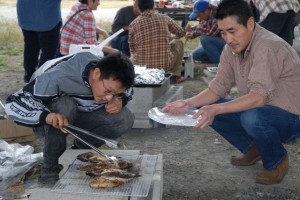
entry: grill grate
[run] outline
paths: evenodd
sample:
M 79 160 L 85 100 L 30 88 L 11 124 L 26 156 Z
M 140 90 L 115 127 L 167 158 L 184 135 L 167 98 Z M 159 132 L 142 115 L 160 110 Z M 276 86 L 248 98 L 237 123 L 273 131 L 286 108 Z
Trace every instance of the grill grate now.
M 148 155 L 144 155 L 124 156 L 121 157 L 129 161 L 133 161 L 134 165 L 133 171 L 139 172 L 141 176 L 135 178 L 129 182 L 119 187 L 114 188 L 102 189 L 94 189 L 89 186 L 90 181 L 91 182 L 92 178 L 86 175 L 84 171 L 80 171 L 76 168 L 87 165 L 88 163 L 80 161 L 76 159 L 69 167 L 65 174 L 61 178 L 54 186 L 51 190 L 55 192 L 68 192 L 75 193 L 90 194 L 102 196 L 129 196 L 144 197 L 148 196 L 148 195 L 156 165 L 157 155 Z

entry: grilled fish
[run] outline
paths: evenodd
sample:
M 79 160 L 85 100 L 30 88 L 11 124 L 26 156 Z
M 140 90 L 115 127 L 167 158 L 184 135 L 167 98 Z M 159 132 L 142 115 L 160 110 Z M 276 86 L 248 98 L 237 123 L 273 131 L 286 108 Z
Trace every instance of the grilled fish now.
M 101 161 L 102 162 L 93 163 L 86 165 L 87 166 L 77 168 L 78 170 L 83 171 L 88 171 L 96 169 L 128 169 L 132 167 L 134 165 L 129 161 L 123 160 L 119 160 L 119 161 L 114 163 L 106 161 L 105 162 Z
M 101 161 L 107 161 L 107 158 L 99 154 L 96 154 L 92 152 L 86 152 L 88 153 L 84 153 L 77 156 L 77 159 L 84 162 L 93 162 L 95 163 Z
M 101 173 L 106 169 L 92 169 L 94 170 L 90 170 L 86 171 L 86 175 L 90 176 L 91 177 L 97 177 L 101 176 Z
M 141 175 L 139 175 L 132 173 L 119 169 L 104 169 L 100 174 L 100 176 L 112 177 L 127 178 L 132 178 L 140 176 Z
M 115 166 L 115 168 L 120 169 L 128 169 L 132 167 L 133 167 L 133 163 L 127 160 L 120 160 L 117 162 L 112 164 L 116 165 Z
M 89 171 L 93 170 L 104 169 L 108 168 L 108 164 L 110 163 L 102 162 L 97 162 L 99 163 L 95 163 L 89 164 L 88 165 L 81 167 L 76 168 L 81 171 Z
M 112 177 L 100 176 L 102 177 L 98 177 L 94 178 L 90 184 L 90 187 L 93 188 L 112 188 L 120 186 L 126 183 L 127 183 L 132 180 L 132 178 L 128 178 Z

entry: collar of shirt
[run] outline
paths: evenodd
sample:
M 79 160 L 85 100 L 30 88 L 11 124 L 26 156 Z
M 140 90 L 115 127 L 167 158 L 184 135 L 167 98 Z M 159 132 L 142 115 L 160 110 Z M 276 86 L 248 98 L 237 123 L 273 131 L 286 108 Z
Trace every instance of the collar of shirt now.
M 155 14 L 155 10 L 153 9 L 147 9 L 149 10 L 144 10 L 146 11 L 142 12 L 141 16 L 151 16 Z
M 243 58 L 247 57 L 252 47 L 253 43 L 255 37 L 257 32 L 261 29 L 261 26 L 259 24 L 255 23 L 255 25 L 254 29 L 253 34 L 249 43 L 246 49 L 243 51 L 237 54 L 239 57 L 243 59 Z M 235 54 L 234 52 L 231 53 Z

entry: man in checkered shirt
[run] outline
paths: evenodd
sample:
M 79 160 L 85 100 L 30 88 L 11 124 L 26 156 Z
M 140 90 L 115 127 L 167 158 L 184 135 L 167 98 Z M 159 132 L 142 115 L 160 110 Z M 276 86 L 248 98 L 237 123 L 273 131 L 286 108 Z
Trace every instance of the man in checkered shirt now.
M 181 76 L 183 53 L 184 55 L 184 46 L 182 41 L 177 38 L 185 37 L 185 30 L 178 25 L 173 19 L 166 15 L 156 13 L 154 9 L 154 0 L 137 0 L 139 8 L 142 13 L 129 25 L 129 46 L 134 64 L 147 66 L 147 68 L 160 68 L 175 75 L 177 84 L 185 79 Z M 175 34 L 175 38 L 171 36 Z
M 294 33 L 294 29 L 296 25 L 296 14 L 300 8 L 298 0 L 253 0 L 249 1 L 253 3 L 256 8 L 259 12 L 260 17 L 259 22 L 261 26 L 272 32 L 276 34 L 287 42 L 291 45 L 293 45 Z

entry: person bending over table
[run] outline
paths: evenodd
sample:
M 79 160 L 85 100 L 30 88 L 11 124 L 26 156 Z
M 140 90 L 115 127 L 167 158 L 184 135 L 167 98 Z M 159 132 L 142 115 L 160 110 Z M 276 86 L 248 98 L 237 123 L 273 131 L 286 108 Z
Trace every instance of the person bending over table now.
M 45 136 L 43 155 L 43 164 L 39 181 L 43 183 L 54 183 L 58 180 L 60 171 L 62 167 L 58 162 L 59 158 L 66 149 L 67 134 L 63 133 L 61 129 L 69 124 L 71 124 L 94 133 L 94 134 L 109 138 L 116 139 L 132 128 L 134 121 L 134 116 L 125 106 L 132 97 L 132 86 L 134 82 L 134 67 L 128 57 L 122 54 L 110 54 L 101 59 L 89 52 L 82 52 L 73 55 L 65 56 L 55 60 L 50 60 L 37 70 L 32 80 L 17 92 L 9 96 L 6 101 L 5 110 L 10 119 L 19 124 L 24 126 L 33 127 L 34 132 L 39 136 Z M 96 147 L 103 146 L 104 142 L 84 134 L 79 134 L 80 137 Z M 82 149 L 90 148 L 76 139 L 73 148 Z

